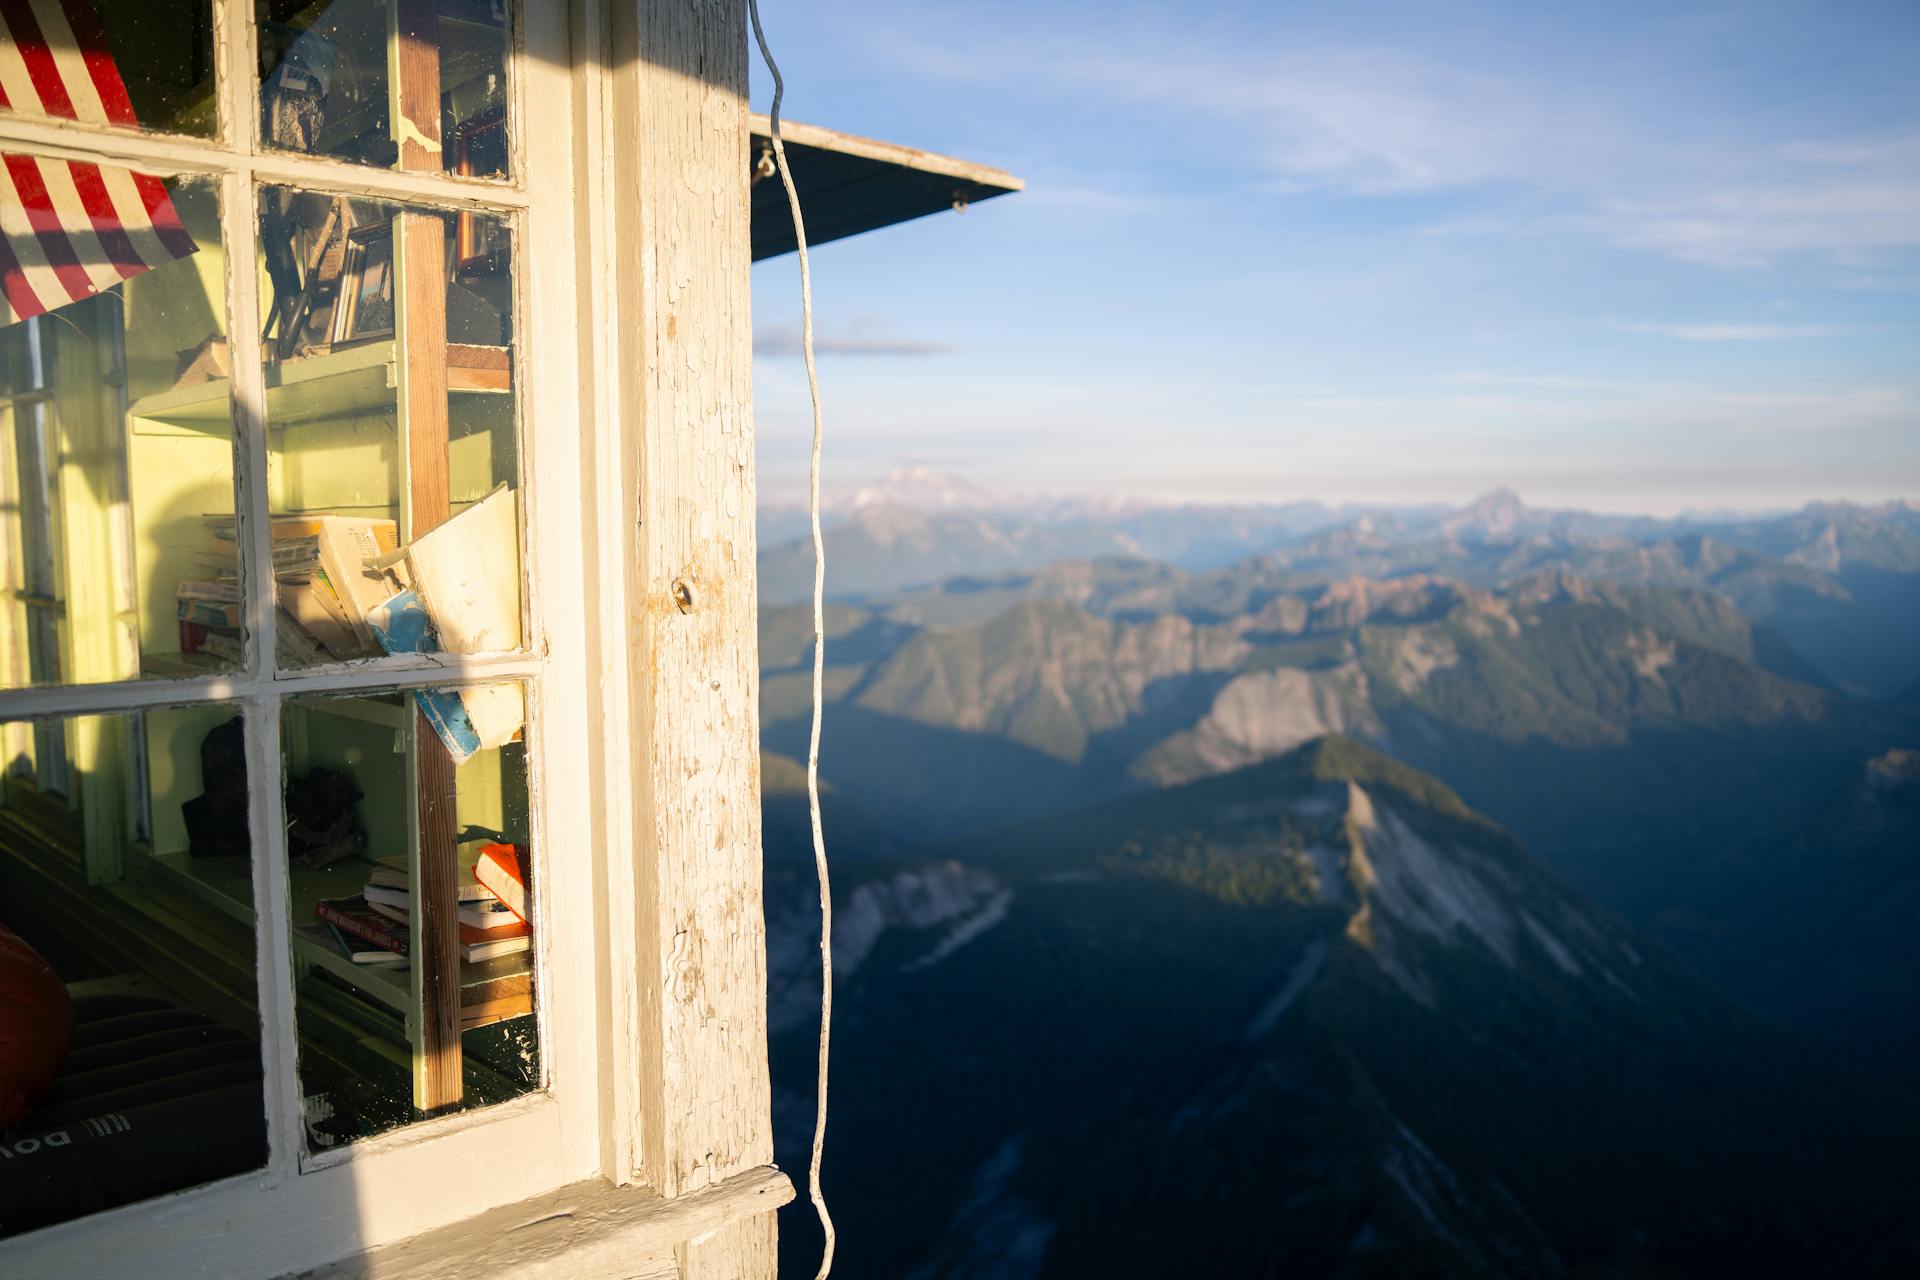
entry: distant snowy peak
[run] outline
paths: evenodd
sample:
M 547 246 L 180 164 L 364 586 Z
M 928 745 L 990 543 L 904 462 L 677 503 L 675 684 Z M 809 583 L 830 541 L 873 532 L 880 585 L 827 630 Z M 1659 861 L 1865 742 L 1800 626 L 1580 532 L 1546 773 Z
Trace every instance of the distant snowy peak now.
M 1512 489 L 1503 487 L 1481 496 L 1441 523 L 1441 531 L 1452 537 L 1470 536 L 1508 539 L 1522 532 L 1533 513 Z
M 858 486 L 846 492 L 833 504 L 841 509 L 855 511 L 884 506 L 903 507 L 923 513 L 996 510 L 1020 505 L 1025 501 L 1022 497 L 989 491 L 963 478 L 922 465 L 895 468 L 875 483 Z

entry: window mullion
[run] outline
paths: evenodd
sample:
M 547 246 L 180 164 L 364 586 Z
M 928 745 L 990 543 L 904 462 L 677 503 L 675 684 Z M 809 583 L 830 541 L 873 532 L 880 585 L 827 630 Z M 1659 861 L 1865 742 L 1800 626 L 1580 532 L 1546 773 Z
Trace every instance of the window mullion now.
M 390 655 L 373 665 L 365 661 L 319 664 L 275 677 L 240 672 L 178 679 L 149 678 L 81 685 L 42 685 L 0 690 L 0 719 L 11 720 L 58 718 L 232 701 L 249 696 L 268 681 L 284 696 L 394 687 L 444 686 L 537 676 L 545 669 L 542 653 L 535 653 Z
M 311 187 L 372 199 L 411 202 L 496 213 L 529 207 L 532 199 L 523 185 L 449 177 L 438 173 L 378 169 L 341 160 L 268 149 L 248 157 L 213 142 L 170 135 L 138 132 L 121 127 L 29 118 L 0 112 L 0 149 L 32 152 L 41 156 L 120 165 L 167 177 L 189 173 L 215 174 L 250 165 L 259 180 L 275 184 Z M 257 129 L 257 119 L 243 122 Z
M 233 150 L 241 156 L 254 156 L 259 152 L 260 112 L 257 106 L 258 69 L 257 48 L 258 15 L 255 0 L 216 0 L 216 47 L 222 71 L 220 101 L 224 116 L 222 136 Z
M 255 940 L 269 1152 L 268 1177 L 272 1182 L 298 1175 L 302 1133 L 295 1042 L 280 724 L 281 705 L 272 681 L 276 630 L 259 289 L 257 262 L 258 193 L 248 160 L 257 150 L 258 114 L 254 107 L 254 6 L 246 0 L 224 0 L 218 11 L 216 49 L 222 71 L 220 101 L 225 135 L 243 163 L 223 177 L 222 238 L 225 246 L 231 362 L 230 407 L 235 425 L 235 498 L 247 636 L 246 763 L 249 786 L 249 844 L 252 851 Z
M 270 1181 L 297 1175 L 302 1147 L 301 1098 L 297 1075 L 289 913 L 288 861 L 286 856 L 279 698 L 270 694 L 257 694 L 246 705 L 246 750 L 248 778 L 256 780 L 250 788 L 249 834 L 254 856 L 253 889 L 264 1074 L 263 1098 L 267 1111 Z
M 146 710 L 154 708 L 229 701 L 250 691 L 252 681 L 238 673 L 179 679 L 141 679 L 82 685 L 38 685 L 0 691 L 0 719 L 39 719 Z
M 290 969 L 287 866 L 285 853 L 278 696 L 271 682 L 275 637 L 271 543 L 258 292 L 254 245 L 258 194 L 245 171 L 226 175 L 223 196 L 223 238 L 227 251 L 232 377 L 231 388 L 235 435 L 236 516 L 243 551 L 242 569 L 251 692 L 247 699 L 246 759 L 250 785 L 249 831 L 253 860 L 255 932 L 271 1173 L 287 1177 L 297 1173 L 300 1146 L 299 1097 L 294 1058 L 293 990 Z

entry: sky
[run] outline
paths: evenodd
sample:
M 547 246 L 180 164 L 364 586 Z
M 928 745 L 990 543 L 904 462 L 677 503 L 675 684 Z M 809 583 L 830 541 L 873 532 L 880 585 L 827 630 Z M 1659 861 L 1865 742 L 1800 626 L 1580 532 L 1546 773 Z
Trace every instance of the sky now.
M 820 247 L 813 262 L 830 488 L 869 480 L 896 466 L 929 465 L 991 488 L 1188 500 L 1460 501 L 1505 484 L 1534 504 L 1610 510 L 1769 509 L 1821 498 L 1920 498 L 1920 2 L 1687 4 L 1059 3 L 762 0 L 763 19 L 787 85 L 786 117 L 996 165 L 1025 179 L 1026 191 Z M 762 495 L 778 499 L 804 490 L 808 422 L 794 257 L 754 267 L 755 385 Z M 754 109 L 766 110 L 772 82 L 755 61 Z

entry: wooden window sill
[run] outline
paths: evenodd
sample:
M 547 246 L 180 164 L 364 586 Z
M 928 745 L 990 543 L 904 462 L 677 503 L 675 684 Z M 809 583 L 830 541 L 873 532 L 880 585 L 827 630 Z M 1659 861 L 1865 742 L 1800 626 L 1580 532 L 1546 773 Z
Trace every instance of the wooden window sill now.
M 675 1276 L 674 1246 L 781 1207 L 796 1196 L 789 1178 L 775 1166 L 763 1166 L 670 1201 L 644 1188 L 616 1186 L 595 1178 L 300 1274 L 298 1280 L 425 1280 L 429 1277 L 513 1277 L 517 1280 L 608 1280 Z

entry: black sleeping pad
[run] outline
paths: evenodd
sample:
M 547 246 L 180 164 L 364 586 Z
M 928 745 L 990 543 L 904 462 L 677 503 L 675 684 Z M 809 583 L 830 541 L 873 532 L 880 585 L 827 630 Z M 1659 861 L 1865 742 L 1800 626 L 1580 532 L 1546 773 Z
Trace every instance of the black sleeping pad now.
M 0 1139 L 0 1237 L 246 1172 L 265 1163 L 265 1127 L 259 1041 L 159 997 L 129 994 L 76 997 L 74 1042 L 48 1101 Z
M 256 1081 L 183 1092 L 171 1098 L 117 1111 L 93 1111 L 72 1120 L 53 1123 L 38 1115 L 0 1139 L 0 1237 L 245 1172 L 265 1164 L 265 1127 L 260 1084 Z

